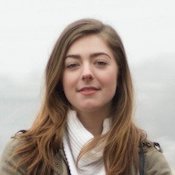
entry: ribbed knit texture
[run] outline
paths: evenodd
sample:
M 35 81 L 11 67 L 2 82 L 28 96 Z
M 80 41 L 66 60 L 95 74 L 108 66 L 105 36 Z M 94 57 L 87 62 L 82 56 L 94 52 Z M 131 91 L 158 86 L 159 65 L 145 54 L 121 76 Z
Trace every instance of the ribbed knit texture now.
M 103 153 L 103 146 L 99 144 L 99 145 L 89 152 L 82 156 L 78 163 L 78 170 L 76 167 L 76 162 L 78 157 L 81 150 L 90 140 L 94 138 L 94 137 L 82 124 L 78 118 L 76 114 L 76 112 L 71 110 L 68 114 L 67 125 L 67 131 L 68 131 L 65 135 L 63 139 L 64 150 L 66 155 L 71 173 L 71 175 L 105 175 L 105 172 L 104 165 L 102 157 Z M 110 119 L 108 118 L 104 120 L 103 125 L 103 129 L 102 134 L 104 134 L 109 131 L 110 127 Z

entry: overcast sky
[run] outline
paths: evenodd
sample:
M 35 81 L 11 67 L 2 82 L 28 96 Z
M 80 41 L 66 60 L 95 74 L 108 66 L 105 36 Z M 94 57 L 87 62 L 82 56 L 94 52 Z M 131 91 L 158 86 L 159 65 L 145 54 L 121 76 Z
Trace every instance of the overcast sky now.
M 174 116 L 175 110 L 175 35 L 175 0 L 89 0 L 85 1 L 81 0 L 66 0 L 62 1 L 56 0 L 0 0 L 0 153 L 9 137 L 9 136 L 18 130 L 29 126 L 33 120 L 39 106 L 42 86 L 44 69 L 54 44 L 60 33 L 66 25 L 75 20 L 87 17 L 99 19 L 113 26 L 120 34 L 124 43 L 132 72 L 136 91 L 136 120 L 148 133 L 150 137 L 161 143 L 164 148 L 164 152 L 173 169 L 175 169 L 175 135 L 173 130 L 175 122 Z

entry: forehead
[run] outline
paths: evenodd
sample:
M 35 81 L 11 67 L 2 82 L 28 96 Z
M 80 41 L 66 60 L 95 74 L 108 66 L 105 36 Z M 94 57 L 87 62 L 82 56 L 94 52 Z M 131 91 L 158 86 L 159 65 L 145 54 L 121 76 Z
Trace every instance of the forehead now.
M 84 36 L 84 37 L 78 39 L 74 42 L 71 45 L 68 50 L 66 55 L 71 54 L 90 54 L 98 52 L 104 52 L 110 55 L 111 56 L 113 56 L 111 49 L 108 47 L 107 43 L 101 36 L 93 34 L 93 35 Z

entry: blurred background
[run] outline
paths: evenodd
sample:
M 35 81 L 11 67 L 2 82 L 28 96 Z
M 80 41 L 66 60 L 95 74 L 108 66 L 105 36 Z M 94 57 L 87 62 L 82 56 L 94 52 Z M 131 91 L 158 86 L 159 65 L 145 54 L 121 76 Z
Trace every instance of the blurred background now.
M 166 157 L 171 166 L 173 171 L 175 170 L 175 134 L 174 130 L 175 120 L 175 13 L 174 9 L 175 5 L 175 0 L 118 0 L 90 0 L 86 1 L 76 0 L 66 0 L 62 1 L 54 0 L 0 0 L 0 154 L 11 136 L 20 129 L 26 129 L 30 127 L 38 111 L 41 102 L 44 78 L 44 71 L 46 64 L 55 42 L 61 32 L 67 24 L 81 18 L 94 18 L 99 19 L 113 26 L 120 34 L 125 46 L 127 55 L 133 78 L 136 98 L 135 119 L 139 126 L 147 131 L 149 138 L 160 143 L 164 151 Z

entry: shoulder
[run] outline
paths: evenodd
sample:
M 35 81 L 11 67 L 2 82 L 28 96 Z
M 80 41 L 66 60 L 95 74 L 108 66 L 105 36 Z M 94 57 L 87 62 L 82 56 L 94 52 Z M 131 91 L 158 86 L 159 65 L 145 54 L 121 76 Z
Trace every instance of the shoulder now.
M 4 159 L 9 159 L 7 158 L 11 157 L 11 155 L 12 155 L 14 150 L 20 143 L 20 141 L 19 140 L 15 138 L 11 138 L 7 144 L 6 143 L 5 150 L 4 148 L 1 158 L 1 162 L 3 158 Z
M 164 154 L 162 152 L 160 145 L 157 143 L 152 142 L 148 142 L 142 147 L 144 148 L 145 160 L 145 166 L 144 164 L 146 174 L 149 175 L 172 175 L 171 170 L 166 159 L 165 158 Z
M 4 151 L 3 149 L 2 155 L 0 160 L 1 162 L 5 160 L 10 160 L 14 161 L 12 160 L 16 161 L 17 158 L 18 160 L 18 156 L 13 156 L 15 152 L 16 148 L 17 148 L 22 144 L 24 143 L 24 139 L 20 139 L 22 138 L 21 135 L 23 133 L 27 131 L 22 130 L 20 131 L 19 131 L 13 136 L 12 136 L 6 145 Z
M 7 144 L 5 148 L 2 153 L 1 157 L 0 158 L 0 174 L 5 175 L 13 175 L 16 169 L 16 162 L 18 158 L 18 157 L 13 156 L 14 151 L 18 146 L 21 142 L 20 143 L 19 139 L 15 138 L 11 138 L 9 142 Z M 16 175 L 20 175 L 25 174 L 23 170 L 21 168 L 19 171 L 14 174 Z

